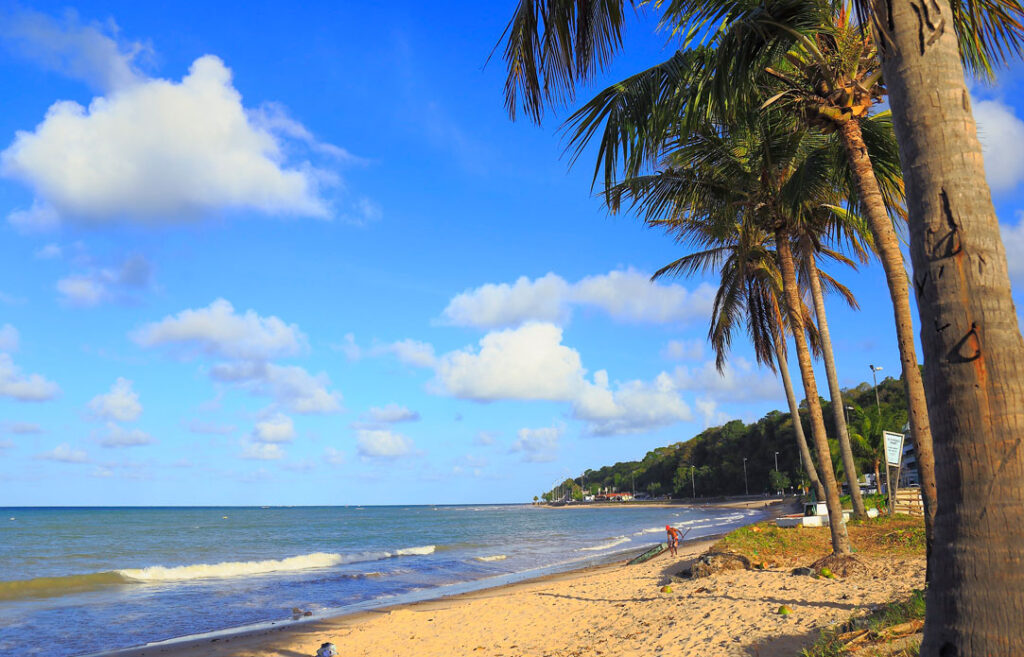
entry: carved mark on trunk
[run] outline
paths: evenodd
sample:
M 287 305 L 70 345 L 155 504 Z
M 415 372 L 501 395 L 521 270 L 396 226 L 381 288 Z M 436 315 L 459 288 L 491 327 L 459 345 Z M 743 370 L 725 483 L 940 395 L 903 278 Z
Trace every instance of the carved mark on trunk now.
M 948 362 L 961 364 L 975 361 L 981 357 L 981 344 L 976 322 L 972 322 L 970 331 L 959 340 L 952 348 L 947 356 Z M 969 342 L 974 350 L 974 354 L 966 355 L 962 352 Z M 944 330 L 947 326 L 940 330 Z
M 934 239 L 939 231 L 928 227 L 927 234 L 930 239 L 926 240 L 926 254 L 931 262 L 955 256 L 962 252 L 962 244 L 959 231 L 959 227 L 955 221 L 948 194 L 943 187 L 941 194 L 943 212 L 949 231 L 942 236 Z
M 927 282 L 930 275 L 930 271 L 926 270 L 921 277 L 914 276 L 914 281 L 915 287 L 918 297 L 921 297 L 923 294 L 924 287 Z
M 924 55 L 927 48 L 931 46 L 944 32 L 945 20 L 941 15 L 941 10 L 935 0 L 918 3 L 911 3 L 911 7 L 917 16 L 919 24 L 919 35 L 920 55 Z
M 940 333 L 950 326 L 950 322 L 940 326 L 937 320 L 935 322 L 935 326 L 936 332 Z
M 969 95 L 966 89 L 962 89 L 962 104 L 964 112 L 971 112 L 970 104 Z

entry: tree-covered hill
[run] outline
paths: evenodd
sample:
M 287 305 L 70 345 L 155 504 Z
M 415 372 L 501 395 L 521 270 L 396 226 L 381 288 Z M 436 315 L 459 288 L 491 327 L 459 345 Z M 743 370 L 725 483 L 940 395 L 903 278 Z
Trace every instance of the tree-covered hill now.
M 721 426 L 709 428 L 688 440 L 652 450 L 639 461 L 627 461 L 588 470 L 580 477 L 566 480 L 540 497 L 546 500 L 561 499 L 568 495 L 581 500 L 583 493 L 637 491 L 653 496 L 696 497 L 761 493 L 783 487 L 808 485 L 801 465 L 790 412 L 771 411 L 752 425 L 735 419 Z M 881 430 L 901 431 L 907 420 L 907 405 L 902 381 L 889 377 L 878 384 L 880 422 L 873 388 L 868 382 L 843 392 L 859 474 L 873 472 L 881 452 Z M 828 402 L 822 400 L 833 456 L 833 465 L 841 475 L 842 469 Z M 809 432 L 806 414 L 802 409 L 801 414 L 805 432 Z M 778 455 L 779 473 L 774 475 L 776 451 Z M 746 488 L 744 478 L 744 457 L 746 461 Z

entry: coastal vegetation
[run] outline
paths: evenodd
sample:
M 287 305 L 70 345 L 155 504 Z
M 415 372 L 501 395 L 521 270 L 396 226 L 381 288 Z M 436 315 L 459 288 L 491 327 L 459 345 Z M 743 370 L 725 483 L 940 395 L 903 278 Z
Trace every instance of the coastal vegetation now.
M 773 411 L 751 424 L 735 419 L 723 425 L 709 428 L 692 438 L 650 451 L 641 460 L 620 462 L 587 470 L 578 477 L 568 478 L 540 496 L 545 500 L 582 499 L 584 495 L 605 492 L 638 492 L 653 497 L 698 498 L 775 492 L 780 489 L 771 484 L 778 452 L 778 473 L 787 483 L 782 489 L 811 487 L 795 443 L 796 426 L 789 412 Z M 876 472 L 881 456 L 881 434 L 882 430 L 901 431 L 907 420 L 907 402 L 903 382 L 887 377 L 877 386 L 878 402 L 876 406 L 875 388 L 866 383 L 843 391 L 849 423 L 853 453 L 860 472 Z M 829 439 L 830 467 L 842 474 L 843 463 L 837 439 Z M 801 424 L 807 424 L 807 404 L 800 407 Z M 829 435 L 835 435 L 833 425 L 825 423 Z M 829 402 L 820 400 L 824 410 L 831 411 Z
M 746 325 L 761 364 L 783 366 L 789 336 L 796 350 L 818 475 L 829 509 L 832 554 L 842 559 L 852 552 L 841 514 L 836 474 L 846 473 L 855 516 L 863 517 L 852 429 L 845 427 L 845 403 L 833 364 L 822 290 L 829 280 L 818 270 L 820 257 L 865 245 L 881 260 L 893 305 L 912 439 L 921 468 L 929 561 L 928 620 L 922 655 L 1024 653 L 1024 628 L 1010 619 L 1024 613 L 1024 577 L 1013 566 L 1024 558 L 1019 500 L 1024 493 L 1024 453 L 1014 441 L 1024 417 L 1024 346 L 1011 296 L 1005 253 L 985 176 L 963 71 L 990 77 L 998 64 L 1019 57 L 1024 43 L 1024 8 L 1018 1 L 949 2 L 742 0 L 601 3 L 521 0 L 505 34 L 506 106 L 513 119 L 520 110 L 539 123 L 545 106 L 571 103 L 578 83 L 590 81 L 607 67 L 622 44 L 628 8 L 659 14 L 659 26 L 679 48 L 669 60 L 609 87 L 573 115 L 567 123 L 571 150 L 578 158 L 599 134 L 595 183 L 602 178 L 608 210 L 630 209 L 684 246 L 698 249 L 655 274 L 717 272 L 722 281 L 714 310 L 732 307 L 732 318 Z M 914 347 L 907 278 L 895 234 L 906 217 L 925 365 L 921 376 Z M 654 473 L 649 490 L 682 489 L 680 445 L 657 450 L 645 472 Z M 870 144 L 864 128 L 885 114 L 871 111 L 886 96 L 892 111 L 892 148 Z M 816 352 L 825 360 L 834 430 L 829 434 L 811 363 Z M 846 157 L 827 160 L 815 147 L 836 138 Z M 740 243 L 762 250 L 761 262 L 733 258 Z M 731 329 L 716 344 L 716 315 L 709 336 L 722 364 Z M 693 493 L 698 473 L 693 451 L 685 453 Z M 730 474 L 735 476 L 736 453 L 722 454 Z M 829 436 L 835 436 L 842 466 L 833 462 Z M 975 614 L 973 609 L 1013 609 L 1010 614 Z M 813 301 L 813 317 L 802 305 L 808 290 Z M 737 262 L 739 285 L 727 285 Z M 771 441 L 778 432 L 763 430 L 759 437 Z

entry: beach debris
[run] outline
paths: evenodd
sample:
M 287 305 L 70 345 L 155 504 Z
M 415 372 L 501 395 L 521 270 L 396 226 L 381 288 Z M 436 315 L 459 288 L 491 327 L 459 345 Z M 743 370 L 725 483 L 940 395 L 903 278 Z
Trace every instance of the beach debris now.
M 794 576 L 813 576 L 814 574 L 813 570 L 808 567 L 797 567 L 792 570 L 791 573 Z
M 672 593 L 672 589 L 670 585 L 666 585 L 661 587 L 660 591 L 663 593 Z
M 719 572 L 734 570 L 751 570 L 751 561 L 745 556 L 731 553 L 719 552 L 708 552 L 697 558 L 689 569 L 690 577 L 695 578 L 707 577 Z
M 777 613 L 780 615 L 787 616 L 793 614 L 792 610 L 789 606 L 785 605 L 781 605 L 778 609 Z
M 823 569 L 827 569 L 833 576 L 820 575 L 831 579 L 838 577 L 845 578 L 855 574 L 866 574 L 867 570 L 862 561 L 857 557 L 853 555 L 829 555 L 811 564 L 811 568 L 814 569 L 817 573 L 821 573 Z
M 818 573 L 821 577 L 829 579 L 835 579 L 836 577 L 834 573 L 827 567 L 822 567 Z
M 330 642 L 324 642 L 320 647 L 316 653 L 314 657 L 336 657 L 338 653 L 336 648 L 334 644 Z

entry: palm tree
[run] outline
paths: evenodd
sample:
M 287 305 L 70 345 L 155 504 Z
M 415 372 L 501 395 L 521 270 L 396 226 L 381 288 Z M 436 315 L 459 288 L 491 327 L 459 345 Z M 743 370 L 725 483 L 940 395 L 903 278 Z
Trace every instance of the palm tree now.
M 625 199 L 642 212 L 649 226 L 661 228 L 681 241 L 689 241 L 696 232 L 725 233 L 738 223 L 752 222 L 773 239 L 787 320 L 793 336 L 806 396 L 812 437 L 821 471 L 829 511 L 833 553 L 846 556 L 850 551 L 830 455 L 806 334 L 806 316 L 793 253 L 793 231 L 807 230 L 803 215 L 818 212 L 837 200 L 826 140 L 781 121 L 779 116 L 753 116 L 749 122 L 732 126 L 707 125 L 701 130 L 679 137 L 674 148 L 664 155 L 659 172 L 627 178 L 608 191 L 609 207 L 617 210 Z M 822 254 L 840 257 L 837 253 L 822 248 Z
M 680 236 L 691 246 L 699 249 L 659 269 L 651 279 L 669 275 L 690 275 L 718 272 L 720 281 L 714 302 L 708 338 L 716 354 L 716 368 L 723 370 L 734 333 L 740 322 L 745 322 L 754 350 L 756 360 L 775 371 L 777 363 L 793 422 L 795 436 L 805 471 L 819 500 L 825 499 L 825 490 L 819 479 L 806 439 L 788 367 L 785 340 L 788 323 L 780 309 L 781 279 L 770 235 L 751 222 L 721 226 L 692 222 Z M 813 348 L 818 349 L 817 333 L 808 321 L 808 339 Z M 805 307 L 800 311 L 809 319 L 809 310 Z

